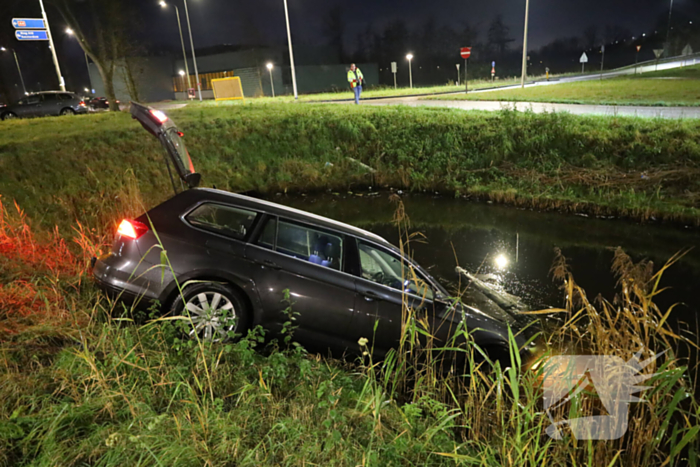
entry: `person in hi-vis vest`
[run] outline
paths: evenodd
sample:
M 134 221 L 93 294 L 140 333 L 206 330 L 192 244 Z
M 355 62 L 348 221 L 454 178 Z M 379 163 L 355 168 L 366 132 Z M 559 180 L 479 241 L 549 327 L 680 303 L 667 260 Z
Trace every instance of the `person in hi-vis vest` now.
M 362 73 L 359 68 L 357 68 L 355 64 L 351 64 L 350 69 L 347 74 L 347 78 L 354 92 L 356 104 L 359 104 L 364 78 Z

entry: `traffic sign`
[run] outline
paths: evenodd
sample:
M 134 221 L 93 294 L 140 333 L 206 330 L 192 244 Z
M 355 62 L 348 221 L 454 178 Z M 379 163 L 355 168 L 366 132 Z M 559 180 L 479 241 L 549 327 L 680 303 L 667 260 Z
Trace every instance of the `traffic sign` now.
M 466 59 L 470 58 L 471 54 L 471 47 L 464 47 L 460 49 L 460 54 L 462 58 Z
M 638 52 L 640 51 L 642 46 L 640 45 L 636 46 L 637 53 Z
M 37 18 L 12 18 L 12 24 L 15 29 L 46 29 L 45 23 L 43 19 Z
M 653 49 L 655 56 L 657 59 L 661 57 L 664 52 L 664 49 Z
M 18 41 L 49 41 L 48 35 L 46 30 L 18 30 L 14 32 Z
M 391 69 L 392 73 L 397 73 L 397 62 L 391 62 Z
M 495 68 L 496 64 L 496 63 L 494 60 L 492 63 L 492 68 Z
M 584 52 L 580 58 L 580 63 L 588 63 L 588 58 L 586 53 Z

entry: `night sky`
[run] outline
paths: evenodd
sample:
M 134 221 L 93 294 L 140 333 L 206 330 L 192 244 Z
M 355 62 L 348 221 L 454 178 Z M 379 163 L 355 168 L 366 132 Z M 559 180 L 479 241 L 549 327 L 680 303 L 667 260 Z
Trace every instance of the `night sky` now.
M 347 30 L 345 41 L 349 51 L 355 51 L 354 42 L 358 33 L 364 33 L 369 25 L 380 32 L 386 24 L 397 19 L 403 19 L 410 28 L 417 28 L 430 17 L 459 29 L 465 21 L 479 29 L 479 41 L 485 41 L 489 22 L 498 14 L 502 14 L 505 22 L 509 26 L 514 48 L 522 44 L 522 37 L 525 0 L 431 0 L 356 0 L 339 3 L 344 7 Z M 531 7 L 529 40 L 531 49 L 539 48 L 557 38 L 580 36 L 589 25 L 597 25 L 600 36 L 607 25 L 617 25 L 630 30 L 634 35 L 652 31 L 660 16 L 668 9 L 670 0 L 531 0 Z M 283 44 L 286 36 L 284 17 L 283 0 L 188 0 L 196 48 L 200 48 L 221 44 Z M 170 8 L 163 10 L 156 0 L 144 0 L 138 8 L 141 24 L 135 25 L 135 35 L 154 44 L 178 50 L 179 38 L 174 11 Z M 289 0 L 293 40 L 299 44 L 311 44 L 325 42 L 322 32 L 323 17 L 336 2 L 327 0 Z M 68 63 L 65 67 L 79 67 L 84 58 L 75 40 L 64 33 L 65 27 L 57 11 L 49 7 L 47 3 L 48 12 L 58 49 Z M 40 12 L 37 0 L 0 0 L 5 10 L 0 28 L 0 42 L 14 41 L 12 27 L 5 17 L 38 17 Z M 8 73 L 7 68 L 14 63 L 0 56 L 2 73 Z M 678 7 L 697 0 L 674 0 Z M 83 81 L 80 71 L 73 71 L 74 81 Z M 17 48 L 18 53 L 24 48 L 21 43 Z M 176 0 L 180 5 L 184 17 L 181 0 Z M 63 72 L 70 79 L 71 72 Z

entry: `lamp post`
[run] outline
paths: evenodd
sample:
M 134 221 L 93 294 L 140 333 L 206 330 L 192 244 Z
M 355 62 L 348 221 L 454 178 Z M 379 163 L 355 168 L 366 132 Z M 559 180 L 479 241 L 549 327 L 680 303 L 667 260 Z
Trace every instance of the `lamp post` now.
M 670 6 L 668 24 L 667 28 L 666 47 L 665 46 L 667 57 L 671 55 L 671 51 L 670 50 L 671 46 L 670 42 L 671 20 L 672 18 L 673 0 L 670 0 Z
M 16 64 L 20 78 L 24 94 L 26 95 L 27 93 L 23 77 L 16 53 L 14 49 L 10 49 L 13 53 Z M 4 47 L 0 47 L 0 52 L 4 52 L 8 50 Z
M 90 83 L 92 86 L 90 74 L 89 62 L 88 58 L 87 53 L 84 52 L 87 70 L 88 74 L 88 78 L 90 82 Z M 65 33 L 71 36 L 75 35 L 74 34 L 74 31 L 70 28 L 66 28 Z
M 269 71 L 272 94 L 273 99 L 275 96 L 274 85 L 272 72 L 273 66 L 273 64 L 268 62 L 266 66 Z
M 526 75 L 527 75 L 527 52 L 528 34 L 529 12 L 529 0 L 526 0 L 525 22 L 524 27 L 524 37 L 523 50 L 522 65 L 521 84 L 521 88 L 524 88 Z
M 285 15 L 286 21 L 286 26 L 288 39 L 290 60 L 291 69 L 293 86 L 293 90 L 295 99 L 298 99 L 297 86 L 296 80 L 294 59 L 290 25 L 288 9 L 287 0 L 284 0 Z
M 409 63 L 409 78 L 410 86 L 411 90 L 413 88 L 412 75 L 412 63 L 413 55 L 409 53 L 406 57 Z
M 185 8 L 187 24 L 188 24 L 189 33 L 192 52 L 193 62 L 195 68 L 195 72 L 196 78 L 199 97 L 200 103 L 203 99 L 202 98 L 201 83 L 199 77 L 194 45 L 191 25 L 189 17 L 187 4 L 187 0 L 183 0 Z
M 178 26 L 178 30 L 180 35 L 182 49 L 186 76 L 187 76 L 187 81 L 185 87 L 185 93 L 188 94 L 188 89 L 191 85 L 190 76 L 187 57 L 186 55 L 184 39 L 179 13 L 179 9 L 177 5 L 173 5 L 175 9 Z M 169 5 L 164 1 L 160 1 L 159 5 L 163 8 L 165 8 Z
M 40 5 L 44 22 L 46 26 L 46 30 L 49 41 L 49 45 L 52 52 L 52 56 L 60 87 L 61 91 L 66 91 L 64 78 L 62 76 L 55 48 L 52 37 L 47 15 L 46 14 L 43 3 L 43 0 L 39 0 Z

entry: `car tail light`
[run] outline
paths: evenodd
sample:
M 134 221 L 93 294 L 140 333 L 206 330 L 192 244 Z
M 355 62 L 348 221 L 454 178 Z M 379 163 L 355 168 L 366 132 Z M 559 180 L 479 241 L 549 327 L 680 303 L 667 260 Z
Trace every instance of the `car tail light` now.
M 86 105 L 84 101 L 81 101 L 79 104 L 79 106 L 85 107 Z
M 125 219 L 120 223 L 117 234 L 126 237 L 130 239 L 135 240 L 139 238 L 149 230 L 147 226 L 142 223 L 137 221 Z
M 159 122 L 162 124 L 166 122 L 168 119 L 167 115 L 166 115 L 161 111 L 153 109 L 151 109 L 150 112 L 153 117 Z

